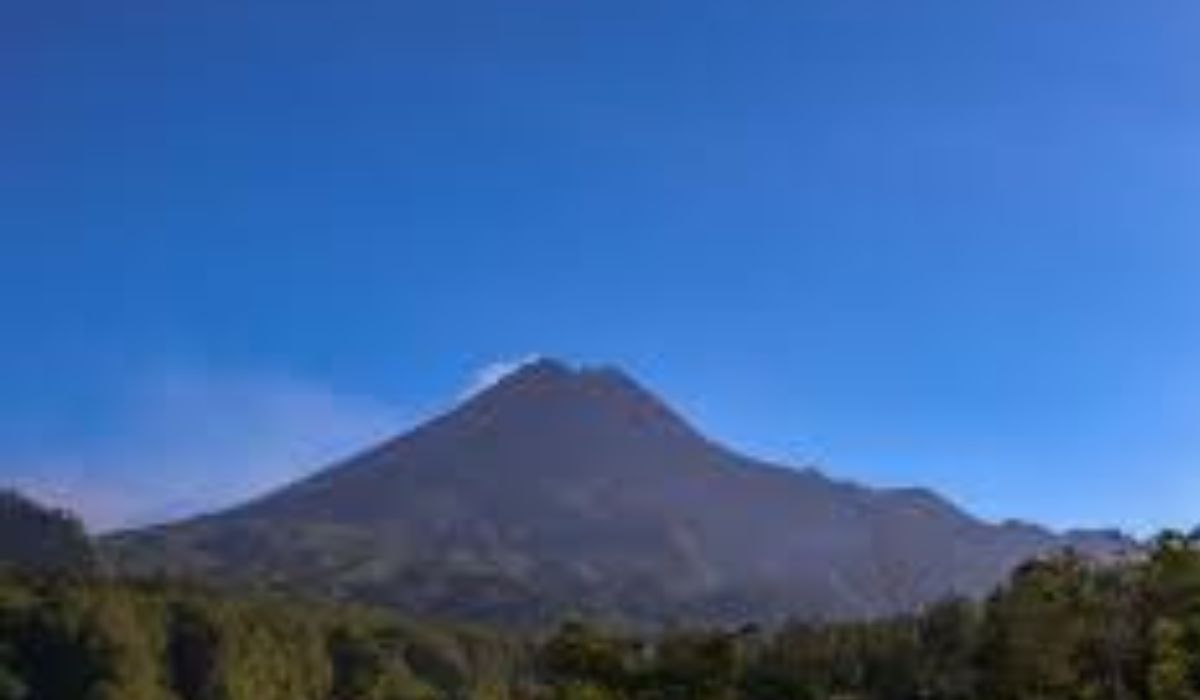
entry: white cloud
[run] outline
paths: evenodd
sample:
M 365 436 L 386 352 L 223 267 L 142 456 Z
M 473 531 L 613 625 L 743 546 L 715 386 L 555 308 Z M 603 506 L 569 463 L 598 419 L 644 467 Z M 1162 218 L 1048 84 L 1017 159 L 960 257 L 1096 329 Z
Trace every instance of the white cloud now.
M 495 361 L 483 366 L 473 374 L 468 384 L 459 394 L 459 400 L 464 401 L 490 388 L 510 374 L 528 365 L 543 359 L 543 355 L 532 353 L 516 359 Z
M 36 497 L 79 512 L 91 528 L 100 530 L 185 516 L 228 505 L 267 491 L 364 448 L 403 429 L 407 422 L 397 408 L 369 398 L 345 395 L 313 383 L 287 376 L 178 367 L 150 373 L 132 384 L 127 395 L 118 400 L 112 426 L 100 437 L 61 442 L 45 440 L 46 448 L 16 457 L 17 470 L 5 480 Z

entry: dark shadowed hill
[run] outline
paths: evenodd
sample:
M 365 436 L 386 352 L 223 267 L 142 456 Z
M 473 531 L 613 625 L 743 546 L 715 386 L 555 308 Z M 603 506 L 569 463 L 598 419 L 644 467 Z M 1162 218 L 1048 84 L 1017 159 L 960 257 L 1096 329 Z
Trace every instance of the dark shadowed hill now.
M 79 521 L 67 513 L 44 507 L 13 491 L 0 491 L 0 567 L 39 571 L 93 571 L 98 563 L 91 542 Z
M 1117 534 L 1058 535 L 1030 525 L 982 523 L 929 491 L 871 489 L 830 479 L 815 471 L 791 469 L 750 459 L 706 439 L 658 399 L 616 369 L 576 369 L 544 359 L 518 371 L 451 412 L 345 463 L 240 508 L 183 523 L 115 536 L 108 544 L 128 570 L 200 573 L 222 579 L 265 579 L 333 595 L 370 600 L 417 611 L 470 617 L 534 621 L 567 611 L 609 612 L 646 620 L 688 616 L 728 620 L 793 614 L 828 617 L 870 616 L 911 609 L 950 594 L 983 594 L 1026 558 L 1069 545 L 1106 557 L 1129 544 Z

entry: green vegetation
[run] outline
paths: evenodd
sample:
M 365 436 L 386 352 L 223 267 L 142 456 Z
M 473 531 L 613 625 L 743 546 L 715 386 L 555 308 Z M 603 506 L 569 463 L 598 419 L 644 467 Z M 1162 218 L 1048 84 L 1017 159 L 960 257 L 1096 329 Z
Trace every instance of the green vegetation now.
M 168 583 L 120 583 L 66 576 L 10 575 L 0 580 L 0 700 L 419 700 L 433 698 L 505 698 L 516 682 L 506 674 L 518 667 L 519 648 L 496 635 L 465 627 L 424 624 L 374 611 L 262 596 L 233 597 Z
M 1200 545 L 1196 538 L 1170 533 L 1159 538 L 1143 560 L 1103 568 L 1068 553 L 1022 566 L 1005 587 L 983 602 L 948 601 L 912 616 L 873 622 L 821 625 L 789 624 L 770 632 L 755 629 L 670 632 L 648 642 L 581 624 L 566 625 L 539 650 L 538 672 L 556 700 L 1194 700 L 1200 697 Z
M 223 594 L 172 581 L 122 582 L 73 573 L 11 573 L 0 577 L 0 700 L 1005 700 L 1194 700 L 1200 697 L 1200 546 L 1194 537 L 1170 533 L 1159 538 L 1141 560 L 1103 567 L 1069 554 L 1028 563 L 987 601 L 947 601 L 911 616 L 870 622 L 823 624 L 788 623 L 772 629 L 672 629 L 648 636 L 580 622 L 566 623 L 550 636 L 536 638 L 414 620 L 379 611 L 263 594 Z

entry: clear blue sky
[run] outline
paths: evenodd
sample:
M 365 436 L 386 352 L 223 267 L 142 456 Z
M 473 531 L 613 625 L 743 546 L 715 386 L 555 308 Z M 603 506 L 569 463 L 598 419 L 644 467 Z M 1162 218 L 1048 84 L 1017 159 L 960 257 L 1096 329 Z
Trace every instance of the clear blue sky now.
M 0 476 L 81 508 L 98 527 L 209 507 L 258 491 L 453 402 L 479 369 L 534 352 L 625 366 L 718 438 L 758 455 L 821 464 L 829 473 L 872 483 L 931 485 L 987 518 L 1020 517 L 1059 526 L 1114 525 L 1140 530 L 1200 522 L 1200 7 L 1191 1 L 782 2 L 445 0 L 438 2 L 51 2 L 0 8 Z

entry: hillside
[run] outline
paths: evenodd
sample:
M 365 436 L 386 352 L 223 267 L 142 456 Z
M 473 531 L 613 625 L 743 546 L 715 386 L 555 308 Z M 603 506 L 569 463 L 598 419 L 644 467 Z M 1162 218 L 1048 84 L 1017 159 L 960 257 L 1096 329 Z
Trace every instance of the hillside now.
M 0 490 L 0 566 L 24 570 L 47 571 L 90 571 L 96 567 L 97 561 L 92 544 L 79 521 L 69 514 L 44 507 L 15 492 Z
M 402 609 L 477 619 L 543 621 L 569 611 L 609 613 L 639 619 L 699 618 L 717 620 L 760 619 L 788 615 L 835 618 L 871 617 L 906 611 L 953 594 L 975 596 L 990 590 L 1023 560 L 1070 545 L 1097 556 L 1111 556 L 1129 545 L 1120 535 L 1101 533 L 1056 534 L 1027 524 L 986 524 L 933 493 L 919 489 L 879 490 L 833 480 L 818 472 L 771 464 L 740 455 L 705 438 L 663 402 L 617 369 L 576 369 L 548 359 L 521 369 L 445 415 L 341 464 L 245 506 L 191 521 L 115 536 L 106 545 L 126 571 L 198 574 L 224 581 L 264 580 L 312 592 L 391 605 Z

